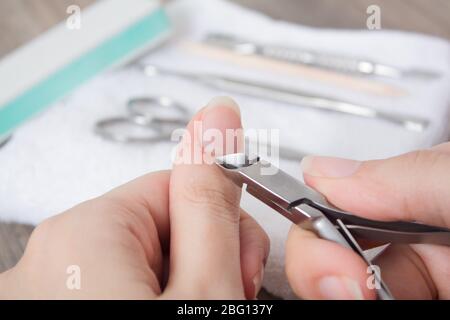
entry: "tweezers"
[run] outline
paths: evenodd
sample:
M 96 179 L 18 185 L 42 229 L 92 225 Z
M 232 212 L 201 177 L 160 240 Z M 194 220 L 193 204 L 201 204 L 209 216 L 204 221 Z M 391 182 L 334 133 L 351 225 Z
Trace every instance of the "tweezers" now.
M 274 166 L 269 162 L 262 160 L 257 157 L 251 159 L 243 153 L 227 155 L 216 159 L 216 163 L 230 179 L 240 186 L 246 185 L 246 191 L 272 208 L 295 224 L 312 231 L 321 238 L 336 242 L 354 251 L 363 258 L 369 266 L 373 265 L 372 260 L 361 248 L 356 239 L 362 239 L 385 243 L 423 243 L 450 246 L 450 230 L 445 228 L 437 227 L 414 222 L 396 221 L 379 221 L 363 218 L 341 210 L 328 203 L 324 196 L 293 177 Z M 374 287 L 379 299 L 386 300 L 394 299 L 380 275 L 375 273 L 374 277 L 379 285 Z

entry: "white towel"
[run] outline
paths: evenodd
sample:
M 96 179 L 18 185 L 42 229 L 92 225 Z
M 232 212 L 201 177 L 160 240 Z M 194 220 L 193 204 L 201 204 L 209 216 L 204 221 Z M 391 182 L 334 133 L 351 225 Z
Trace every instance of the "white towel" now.
M 178 0 L 167 8 L 177 31 L 173 41 L 144 58 L 148 62 L 181 70 L 217 72 L 281 83 L 307 90 L 334 95 L 351 101 L 378 106 L 382 110 L 393 110 L 426 117 L 432 120 L 431 126 L 423 133 L 414 133 L 388 123 L 294 107 L 237 95 L 233 95 L 242 108 L 243 121 L 246 128 L 281 128 L 281 145 L 313 153 L 364 159 L 385 157 L 428 146 L 445 140 L 447 136 L 450 93 L 450 47 L 447 41 L 421 35 L 390 31 L 353 31 L 319 30 L 273 20 L 263 15 L 221 0 Z M 123 69 L 98 77 L 16 131 L 13 138 L 0 152 L 0 219 L 22 222 L 37 223 L 82 201 L 94 197 L 147 172 L 171 167 L 170 154 L 173 145 L 167 142 L 154 145 L 125 145 L 106 142 L 93 133 L 93 125 L 99 119 L 125 113 L 124 103 L 130 97 L 137 95 L 167 95 L 185 104 L 193 113 L 211 98 L 222 93 L 185 80 L 171 77 L 148 78 L 134 69 Z M 399 84 L 411 94 L 402 98 L 381 98 L 339 89 L 306 79 L 275 75 L 187 55 L 173 45 L 180 39 L 198 39 L 210 30 L 236 34 L 264 42 L 272 42 L 365 57 L 404 68 L 415 67 L 437 70 L 445 75 L 440 80 L 431 82 L 408 81 Z M 242 206 L 259 221 L 271 238 L 271 253 L 268 263 L 264 284 L 269 291 L 282 297 L 292 297 L 284 275 L 284 242 L 291 223 L 245 194 Z M 299 162 L 281 161 L 281 168 L 300 178 Z

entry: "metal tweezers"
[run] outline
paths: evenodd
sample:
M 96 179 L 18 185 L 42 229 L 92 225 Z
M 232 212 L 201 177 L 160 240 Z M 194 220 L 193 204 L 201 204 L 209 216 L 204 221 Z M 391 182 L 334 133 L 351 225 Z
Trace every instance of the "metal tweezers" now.
M 257 157 L 251 159 L 246 155 L 242 153 L 228 155 L 216 158 L 216 163 L 228 177 L 240 186 L 246 185 L 246 191 L 278 212 L 295 224 L 312 231 L 321 238 L 335 242 L 353 250 L 364 259 L 369 266 L 373 265 L 372 260 L 360 247 L 356 239 L 363 239 L 386 243 L 424 243 L 450 246 L 450 233 L 449 229 L 412 222 L 396 221 L 392 222 L 384 221 L 377 221 L 359 217 L 341 210 L 328 203 L 324 196 L 307 186 L 303 183 L 274 166 L 269 162 L 262 160 Z M 375 273 L 374 277 L 379 285 L 375 287 L 379 299 L 386 300 L 394 299 L 380 275 Z

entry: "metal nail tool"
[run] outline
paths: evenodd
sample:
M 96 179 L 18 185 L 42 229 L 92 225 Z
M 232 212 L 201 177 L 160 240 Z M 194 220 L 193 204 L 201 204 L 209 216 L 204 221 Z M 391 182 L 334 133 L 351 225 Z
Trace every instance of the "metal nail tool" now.
M 200 83 L 206 86 L 221 90 L 288 104 L 300 107 L 306 107 L 341 114 L 345 114 L 365 118 L 378 119 L 399 126 L 410 131 L 421 132 L 425 130 L 430 122 L 426 119 L 410 115 L 388 113 L 366 106 L 343 101 L 333 98 L 304 92 L 297 90 L 280 87 L 270 84 L 259 83 L 255 81 L 239 79 L 212 74 L 190 73 L 166 69 L 152 65 L 146 65 L 142 67 L 146 75 L 150 76 L 161 75 L 176 76 Z
M 185 126 L 190 118 L 190 114 L 187 108 L 183 105 L 165 96 L 147 96 L 130 98 L 126 104 L 126 109 L 127 113 L 123 116 L 114 117 L 102 119 L 95 124 L 95 132 L 105 139 L 112 141 L 126 143 L 156 143 L 164 141 L 169 141 L 172 133 L 176 129 Z
M 232 35 L 216 33 L 212 33 L 205 36 L 204 43 L 211 45 L 231 50 L 242 55 L 258 55 L 290 63 L 299 64 L 346 73 L 367 76 L 375 76 L 398 79 L 405 78 L 413 78 L 427 80 L 438 78 L 442 75 L 433 71 L 421 69 L 411 69 L 405 70 L 395 67 L 371 61 L 369 59 L 344 56 L 330 53 L 324 53 L 307 49 L 276 45 L 262 44 L 252 41 L 246 39 L 242 39 Z
M 126 104 L 127 113 L 123 116 L 112 117 L 99 120 L 95 125 L 94 131 L 104 139 L 116 142 L 127 143 L 152 143 L 169 142 L 172 134 L 174 130 L 185 127 L 188 123 L 192 116 L 186 106 L 166 96 L 145 96 L 130 98 Z M 277 146 L 281 158 L 288 160 L 299 161 L 304 155 L 303 153 L 293 149 L 282 146 Z M 270 144 L 247 139 L 246 141 L 256 147 L 263 145 L 267 148 L 272 148 Z
M 368 265 L 372 265 L 372 259 L 366 255 L 355 239 L 363 239 L 386 243 L 424 243 L 450 246 L 450 233 L 449 229 L 412 222 L 396 221 L 392 222 L 384 221 L 377 221 L 364 218 L 343 211 L 328 203 L 324 196 L 304 184 L 298 180 L 277 168 L 268 162 L 255 157 L 251 159 L 246 155 L 242 154 L 232 154 L 217 158 L 216 163 L 228 177 L 240 186 L 246 185 L 246 191 L 272 208 L 294 223 L 315 233 L 321 238 L 339 243 L 345 247 L 352 249 L 366 261 Z M 392 295 L 380 275 L 374 274 L 380 286 L 376 288 L 379 299 L 393 299 Z

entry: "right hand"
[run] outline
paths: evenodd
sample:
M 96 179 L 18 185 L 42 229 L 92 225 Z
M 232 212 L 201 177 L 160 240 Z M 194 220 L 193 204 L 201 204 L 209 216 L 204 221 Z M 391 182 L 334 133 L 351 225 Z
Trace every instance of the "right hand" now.
M 381 220 L 396 220 L 417 221 L 435 226 L 450 227 L 450 142 L 427 150 L 414 152 L 388 159 L 362 162 L 342 159 L 321 157 L 306 157 L 302 163 L 304 178 L 306 183 L 326 196 L 331 203 L 342 209 L 370 219 Z M 312 299 L 375 299 L 375 292 L 366 285 L 368 277 L 367 265 L 356 253 L 335 243 L 321 239 L 310 232 L 293 225 L 287 242 L 286 257 L 287 274 L 291 285 L 296 294 L 302 297 Z M 375 263 L 380 267 L 382 277 L 396 299 L 450 299 L 450 247 L 420 244 L 406 245 L 390 245 Z

